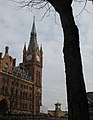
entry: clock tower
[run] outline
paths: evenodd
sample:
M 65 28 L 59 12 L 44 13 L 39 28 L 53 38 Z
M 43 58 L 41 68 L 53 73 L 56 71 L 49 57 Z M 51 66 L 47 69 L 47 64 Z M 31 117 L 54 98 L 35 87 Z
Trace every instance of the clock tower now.
M 34 84 L 33 85 L 33 114 L 35 115 L 40 113 L 40 107 L 42 104 L 42 65 L 43 61 L 41 60 L 43 60 L 42 55 L 43 55 L 42 46 L 40 48 L 37 42 L 37 36 L 35 24 L 35 18 L 34 16 L 32 28 L 30 36 L 30 39 L 29 44 L 27 49 L 26 47 L 26 42 L 23 49 L 23 65 L 25 69 L 29 72 L 32 77 L 32 80 Z

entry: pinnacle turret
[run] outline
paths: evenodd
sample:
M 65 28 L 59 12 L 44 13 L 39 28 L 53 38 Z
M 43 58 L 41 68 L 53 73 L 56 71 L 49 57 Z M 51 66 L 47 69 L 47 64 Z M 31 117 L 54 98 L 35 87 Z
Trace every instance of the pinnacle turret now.
M 25 61 L 26 53 L 26 43 L 24 44 L 23 53 L 23 63 Z
M 33 24 L 31 34 L 36 34 L 36 30 L 35 23 L 35 15 L 33 18 Z
M 26 51 L 26 44 L 25 42 L 23 51 Z

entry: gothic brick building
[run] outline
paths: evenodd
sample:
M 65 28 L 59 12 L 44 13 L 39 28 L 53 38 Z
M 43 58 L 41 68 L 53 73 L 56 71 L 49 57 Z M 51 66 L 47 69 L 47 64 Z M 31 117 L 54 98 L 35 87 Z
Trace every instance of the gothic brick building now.
M 0 101 L 4 100 L 7 104 L 7 108 L 8 112 L 13 113 L 26 114 L 30 114 L 34 115 L 39 114 L 40 110 L 40 106 L 42 105 L 42 64 L 43 62 L 42 57 L 43 53 L 42 50 L 42 46 L 39 48 L 37 41 L 37 35 L 35 25 L 35 21 L 34 19 L 30 37 L 30 41 L 28 47 L 29 48 L 26 48 L 26 44 L 24 45 L 23 52 L 23 62 L 18 65 L 20 66 L 16 66 L 16 59 L 11 57 L 9 54 L 9 47 L 7 46 L 6 45 L 4 57 L 3 55 L 2 57 L 2 52 L 0 52 Z

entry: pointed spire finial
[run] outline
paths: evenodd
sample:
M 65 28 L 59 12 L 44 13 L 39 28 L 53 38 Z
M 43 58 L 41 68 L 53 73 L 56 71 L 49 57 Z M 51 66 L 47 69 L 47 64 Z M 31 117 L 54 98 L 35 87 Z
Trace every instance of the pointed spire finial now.
M 33 16 L 33 21 L 35 24 L 35 16 Z
M 35 23 L 35 16 L 33 16 L 33 24 L 31 33 L 34 34 L 36 34 L 36 30 Z
M 38 45 L 37 40 L 37 36 L 35 24 L 35 16 L 33 16 L 33 21 L 32 30 L 30 34 L 30 40 L 28 48 L 29 51 L 32 51 L 32 49 L 37 49 Z

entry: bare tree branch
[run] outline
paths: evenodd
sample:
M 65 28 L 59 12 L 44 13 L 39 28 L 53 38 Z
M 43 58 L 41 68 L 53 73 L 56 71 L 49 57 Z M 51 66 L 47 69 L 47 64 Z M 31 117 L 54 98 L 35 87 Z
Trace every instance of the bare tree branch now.
M 85 8 L 85 12 L 86 10 L 89 14 L 93 14 L 93 12 L 91 12 Z
M 82 9 L 79 13 L 79 14 L 74 17 L 77 17 L 84 11 L 87 4 L 87 0 L 86 0 L 84 5 Z

